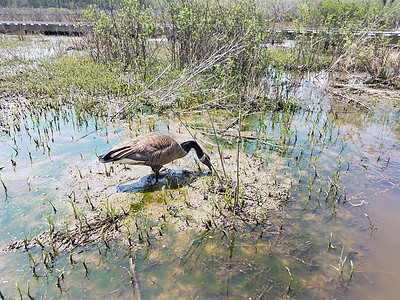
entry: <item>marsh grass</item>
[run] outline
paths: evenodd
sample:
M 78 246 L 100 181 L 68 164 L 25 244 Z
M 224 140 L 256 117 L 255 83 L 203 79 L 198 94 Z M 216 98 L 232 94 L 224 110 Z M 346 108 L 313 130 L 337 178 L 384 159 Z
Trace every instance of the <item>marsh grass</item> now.
M 60 295 L 68 291 L 71 268 L 81 269 L 84 280 L 91 276 L 89 270 L 95 270 L 101 264 L 110 264 L 114 253 L 120 251 L 128 255 L 132 251 L 146 247 L 150 250 L 138 250 L 147 259 L 152 256 L 160 245 L 159 241 L 166 242 L 170 237 L 171 231 L 167 228 L 177 219 L 183 219 L 185 223 L 192 223 L 191 218 L 177 204 L 177 196 L 167 184 L 159 193 L 159 200 L 166 208 L 166 215 L 158 220 L 151 219 L 142 205 L 137 210 L 128 212 L 122 216 L 116 212 L 116 208 L 107 195 L 103 195 L 103 205 L 98 205 L 92 200 L 89 187 L 79 195 L 71 188 L 70 197 L 66 203 L 71 206 L 70 213 L 65 221 L 67 225 L 56 228 L 58 233 L 64 234 L 63 242 L 67 244 L 67 248 L 53 247 L 60 242 L 55 238 L 53 242 L 48 239 L 49 234 L 37 237 L 36 247 L 39 255 L 32 255 L 30 262 L 32 272 L 44 277 L 43 280 L 56 281 Z M 221 278 L 226 278 L 226 270 L 230 270 L 226 293 L 232 295 L 236 290 L 234 283 L 243 280 L 243 270 L 252 276 L 245 280 L 247 286 L 256 287 L 258 295 L 289 294 L 294 297 L 302 294 L 305 288 L 291 276 L 288 283 L 285 259 L 275 254 L 275 250 L 265 250 L 265 242 L 271 240 L 274 248 L 288 233 L 288 224 L 283 219 L 275 220 L 271 214 L 266 214 L 257 219 L 245 219 L 238 208 L 233 212 L 229 207 L 235 202 L 235 195 L 238 195 L 238 207 L 247 205 L 245 192 L 249 190 L 242 182 L 246 175 L 241 173 L 236 185 L 226 186 L 222 202 L 220 196 L 204 192 L 211 199 L 215 195 L 214 203 L 217 211 L 222 212 L 229 218 L 233 217 L 232 225 L 240 234 L 245 233 L 249 241 L 255 242 L 254 248 L 270 253 L 267 264 L 239 258 L 237 254 L 238 248 L 245 253 L 249 250 L 247 242 L 238 243 L 238 236 L 233 246 L 229 227 L 223 227 L 218 222 L 217 215 L 211 215 L 204 227 L 208 229 L 209 241 L 207 245 L 200 241 L 198 246 L 189 247 L 188 253 L 183 256 L 182 262 L 187 261 L 175 276 L 181 276 L 180 272 L 187 271 L 196 274 L 200 268 L 209 267 Z M 273 125 L 278 134 L 272 138 L 277 144 L 281 138 L 285 141 L 278 147 L 273 145 L 271 152 L 283 148 L 281 155 L 296 155 L 298 150 L 295 136 L 299 134 L 293 117 L 302 111 L 292 111 L 289 104 L 286 110 L 279 110 L 263 119 L 266 127 Z M 315 154 L 319 146 L 323 148 L 332 142 L 319 135 L 320 126 L 325 125 L 328 133 L 331 125 L 333 134 L 331 139 L 335 139 L 335 124 L 327 120 L 325 124 L 323 112 L 304 113 L 304 118 L 310 118 L 319 124 L 308 125 L 310 142 L 303 144 L 304 154 L 299 156 L 299 163 L 309 163 L 317 169 L 311 168 L 311 173 L 302 176 L 322 176 Z M 96 233 L 99 239 L 93 247 L 98 247 L 99 263 L 87 263 L 78 258 L 78 254 L 70 254 L 91 249 L 92 242 L 83 246 L 79 233 L 97 225 L 84 216 L 94 209 L 102 212 L 96 218 L 105 221 Z M 237 140 L 248 126 L 250 116 L 240 117 L 242 124 L 237 120 L 238 127 L 234 129 L 235 137 L 231 147 L 235 150 L 245 148 L 243 138 Z M 227 263 L 227 256 L 218 260 L 210 267 L 206 250 L 212 244 L 217 247 L 228 249 L 231 261 Z M 227 154 L 227 148 L 222 133 L 225 127 L 217 117 L 214 121 L 223 153 Z M 119 237 L 108 232 L 108 228 L 119 230 L 128 243 L 116 250 Z M 72 166 L 78 180 L 85 181 L 86 172 L 85 168 Z M 245 155 L 240 154 L 238 162 L 241 171 L 246 172 Z M 185 206 L 193 206 L 184 188 L 178 191 L 182 198 L 186 197 Z M 261 142 L 265 137 L 261 134 L 259 138 L 252 139 L 267 148 L 271 145 Z M 139 279 L 143 270 L 138 263 L 134 270 Z M 289 267 L 292 274 L 300 274 L 294 265 Z M 66 248 L 69 252 L 66 262 L 61 259 Z M 126 266 L 130 272 L 127 277 L 133 279 L 132 267 Z M 212 240 L 221 240 L 225 246 L 221 247 Z M 253 195 L 262 204 L 261 193 Z M 278 179 L 271 179 L 271 190 Z M 134 286 L 134 291 L 139 294 L 142 289 Z M 268 287 L 261 283 L 260 278 L 268 282 Z M 63 261 L 67 266 L 63 272 L 59 272 L 63 267 Z M 310 154 L 313 142 L 315 144 L 313 154 Z M 239 193 L 234 192 L 239 185 Z M 218 113 L 210 111 L 211 116 Z M 313 260 L 307 256 L 307 262 Z M 232 176 L 233 184 L 236 176 Z M 288 143 L 290 147 L 283 147 Z M 254 217 L 252 212 L 249 217 Z
M 307 8 L 296 24 L 295 46 L 286 48 L 265 46 L 270 36 L 263 34 L 270 21 L 265 17 L 266 11 L 256 2 L 245 1 L 217 4 L 212 1 L 196 1 L 190 4 L 182 1 L 165 2 L 162 12 L 157 16 L 143 3 L 128 1 L 120 7 L 116 7 L 108 14 L 94 7 L 88 8 L 85 18 L 95 26 L 94 33 L 86 38 L 86 49 L 91 55 L 84 54 L 60 57 L 41 63 L 35 68 L 26 69 L 23 74 L 17 73 L 1 83 L 7 92 L 12 82 L 12 92 L 25 96 L 36 107 L 48 107 L 59 108 L 66 105 L 73 106 L 78 114 L 100 115 L 111 108 L 106 103 L 111 102 L 117 111 L 124 107 L 121 117 L 131 118 L 135 111 L 142 111 L 144 106 L 160 109 L 177 105 L 181 108 L 186 108 L 194 104 L 202 104 L 202 99 L 222 99 L 233 90 L 234 96 L 225 99 L 222 105 L 237 104 L 243 94 L 245 102 L 259 108 L 269 106 L 271 102 L 280 104 L 284 96 L 275 91 L 276 101 L 270 101 L 272 97 L 267 93 L 273 88 L 277 89 L 283 80 L 277 78 L 277 84 L 268 83 L 268 70 L 291 71 L 307 71 L 338 67 L 337 62 L 346 58 L 347 64 L 339 64 L 347 70 L 365 70 L 371 75 L 370 83 L 398 86 L 398 69 L 395 51 L 386 50 L 385 43 L 375 39 L 372 46 L 366 47 L 369 42 L 367 38 L 359 38 L 354 33 L 363 26 L 366 17 L 373 9 L 376 20 L 388 14 L 379 15 L 378 10 L 371 6 L 359 11 L 356 1 L 347 5 L 326 0 L 321 5 Z M 311 10 L 315 16 L 311 17 L 323 25 L 324 31 L 310 35 L 302 34 L 301 29 L 303 25 L 317 22 L 304 18 Z M 167 40 L 161 43 L 148 40 L 156 34 L 156 28 L 164 24 L 172 27 Z M 352 15 L 352 21 L 342 26 L 340 34 L 335 31 L 338 25 L 336 20 Z M 333 5 L 342 6 L 335 16 Z M 371 28 L 380 22 L 371 23 Z M 201 13 L 206 8 L 207 14 Z
M 375 38 L 365 37 L 358 43 L 341 57 L 342 63 L 334 68 L 340 71 L 346 70 L 352 72 L 363 72 L 368 74 L 365 83 L 373 86 L 382 87 L 388 87 L 396 89 L 400 86 L 399 77 L 400 79 L 400 53 L 396 47 L 389 45 L 388 41 L 381 38 Z
M 189 246 L 175 275 L 190 263 L 189 273 L 196 270 L 196 266 L 209 267 L 202 256 L 211 240 L 217 237 L 228 251 L 229 262 L 218 262 L 218 274 L 222 277 L 228 275 L 226 294 L 234 288 L 232 282 L 241 278 L 243 268 L 255 271 L 249 280 L 263 278 L 268 286 L 256 286 L 260 296 L 269 295 L 271 290 L 280 295 L 300 295 L 301 289 L 291 287 L 297 284 L 291 273 L 297 274 L 296 265 L 285 268 L 282 258 L 273 256 L 273 249 L 288 232 L 288 224 L 283 217 L 275 221 L 268 212 L 245 211 L 249 204 L 262 205 L 265 195 L 275 197 L 280 204 L 291 199 L 289 193 L 272 194 L 280 179 L 276 174 L 264 185 L 271 190 L 265 194 L 245 182 L 248 170 L 242 150 L 254 147 L 262 163 L 253 167 L 266 168 L 270 153 L 277 153 L 288 160 L 290 174 L 297 174 L 298 190 L 305 189 L 308 194 L 304 210 L 328 215 L 328 219 L 333 220 L 346 201 L 346 192 L 341 183 L 341 176 L 346 172 L 341 155 L 346 146 L 340 137 L 335 112 L 303 107 L 293 94 L 298 82 L 285 71 L 307 71 L 321 69 L 343 52 L 322 53 L 326 41 L 323 35 L 309 37 L 298 34 L 295 48 L 283 51 L 263 47 L 269 37 L 263 37 L 261 30 L 266 24 L 255 3 L 244 1 L 225 3 L 172 1 L 163 18 L 164 22 L 171 21 L 174 29 L 167 45 L 152 44 L 146 39 L 156 31 L 154 24 L 134 27 L 128 17 L 142 25 L 156 17 L 143 5 L 132 1 L 130 15 L 116 9 L 108 15 L 94 9 L 90 18 L 101 17 L 94 35 L 87 37 L 87 46 L 90 53 L 71 57 L 61 56 L 39 64 L 36 69 L 7 77 L 3 84 L 8 85 L 7 94 L 15 93 L 26 97 L 30 114 L 19 110 L 13 115 L 15 122 L 6 133 L 11 139 L 21 131 L 20 120 L 30 116 L 35 124 L 24 125 L 37 151 L 42 151 L 50 157 L 50 146 L 54 139 L 53 132 L 61 132 L 62 122 L 72 119 L 76 128 L 87 127 L 91 116 L 96 119 L 96 129 L 102 127 L 110 119 L 125 119 L 138 135 L 136 119 L 142 117 L 144 109 L 171 112 L 175 115 L 192 113 L 191 108 L 200 109 L 202 114 L 208 114 L 210 123 L 202 128 L 190 126 L 211 136 L 215 141 L 222 170 L 221 179 L 217 183 L 212 177 L 203 188 L 203 195 L 215 209 L 204 222 L 205 232 Z M 106 262 L 121 232 L 126 238 L 130 255 L 134 248 L 147 247 L 146 257 L 169 232 L 168 226 L 180 218 L 188 226 L 193 219 L 176 203 L 179 195 L 188 209 L 194 206 L 184 187 L 173 193 L 168 183 L 160 192 L 143 196 L 142 202 L 133 204 L 129 210 L 121 212 L 108 195 L 102 195 L 103 205 L 97 205 L 88 185 L 81 196 L 72 191 L 64 202 L 70 206 L 69 214 L 57 229 L 53 219 L 57 211 L 49 199 L 53 215 L 44 215 L 48 222 L 49 230 L 21 243 L 28 252 L 33 275 L 56 278 L 61 295 L 65 293 L 64 280 L 68 273 L 63 268 L 56 269 L 58 256 L 68 248 L 70 266 L 82 265 L 85 271 L 84 280 L 89 278 L 89 264 L 72 256 L 74 249 L 97 246 L 100 261 Z M 256 241 L 255 249 L 269 253 L 267 265 L 255 264 L 253 269 L 246 260 L 236 261 L 235 252 L 238 246 L 235 230 L 248 236 L 250 241 Z M 157 220 L 151 219 L 144 208 L 150 198 L 154 198 L 167 209 Z M 224 164 L 229 148 L 236 150 L 236 173 L 227 173 Z M 336 162 L 326 169 L 322 157 L 327 149 L 337 150 Z M 130 257 L 129 276 L 138 294 L 135 261 Z M 337 270 L 341 277 L 344 273 L 346 258 L 343 246 Z M 306 124 L 306 138 L 301 140 L 297 119 Z M 111 177 L 113 169 L 105 166 L 102 172 L 107 178 Z M 259 119 L 256 129 L 249 125 L 252 115 Z M 300 251 L 313 263 L 313 258 L 306 247 Z M 80 180 L 84 180 L 83 170 L 78 165 L 75 169 Z M 328 239 L 328 250 L 335 251 L 331 235 Z M 271 283 L 270 272 L 283 276 Z M 150 131 L 156 129 L 154 122 L 143 125 Z M 221 115 L 225 111 L 227 123 L 213 116 Z M 336 42 L 345 44 L 349 41 L 339 36 Z M 350 259 L 350 280 L 355 266 Z M 369 220 L 371 233 L 377 227 Z M 264 250 L 265 240 L 269 240 L 269 250 Z M 380 58 L 387 55 L 374 48 Z M 96 239 L 82 239 L 94 233 Z M 15 146 L 15 158 L 21 150 Z M 5 182 L 1 181 L 7 197 Z M 2 119 L 2 126 L 10 123 Z M 131 30 L 124 32 L 124 25 Z

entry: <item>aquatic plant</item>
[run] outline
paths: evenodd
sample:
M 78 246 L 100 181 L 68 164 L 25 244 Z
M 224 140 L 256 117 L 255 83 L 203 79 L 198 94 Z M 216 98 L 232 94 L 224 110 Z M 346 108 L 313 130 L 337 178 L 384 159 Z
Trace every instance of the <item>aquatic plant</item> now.
M 286 292 L 286 296 L 287 294 L 288 296 L 291 291 L 291 286 L 293 279 L 290 269 L 287 267 L 285 267 L 288 272 L 288 273 L 290 277 Z

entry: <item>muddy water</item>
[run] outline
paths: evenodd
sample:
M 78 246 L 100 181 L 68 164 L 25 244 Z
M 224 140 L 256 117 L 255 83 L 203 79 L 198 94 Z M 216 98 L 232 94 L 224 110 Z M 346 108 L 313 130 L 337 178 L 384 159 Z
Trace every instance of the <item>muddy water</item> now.
M 372 119 L 360 129 L 358 123 L 342 120 L 341 126 L 331 122 L 333 140 L 315 146 L 314 152 L 318 154 L 317 164 L 318 179 L 323 178 L 324 189 L 330 175 L 339 168 L 342 175 L 341 183 L 346 189 L 347 201 L 331 220 L 330 208 L 317 207 L 314 192 L 310 204 L 306 206 L 308 195 L 308 181 L 313 173 L 309 168 L 311 154 L 309 138 L 314 118 L 329 118 L 322 113 L 307 116 L 304 112 L 294 114 L 292 126 L 297 128 L 297 140 L 286 153 L 288 164 L 285 173 L 298 181 L 298 168 L 293 159 L 303 147 L 304 154 L 301 184 L 294 182 L 291 201 L 279 215 L 271 215 L 271 229 L 261 240 L 257 233 L 241 232 L 233 233 L 205 232 L 203 237 L 187 233 L 187 236 L 177 235 L 172 228 L 166 230 L 165 237 L 150 246 L 139 249 L 135 257 L 142 298 L 190 297 L 197 294 L 200 298 L 238 298 L 264 295 L 272 298 L 285 296 L 290 278 L 287 267 L 293 276 L 290 294 L 297 298 L 345 297 L 358 298 L 394 297 L 398 290 L 395 283 L 398 278 L 399 261 L 396 251 L 399 241 L 396 234 L 399 190 L 399 154 L 396 141 L 396 131 L 392 129 L 392 120 L 383 124 Z M 21 238 L 47 229 L 46 215 L 50 215 L 52 210 L 47 198 L 57 207 L 60 219 L 66 211 L 65 193 L 70 191 L 65 185 L 65 169 L 81 162 L 95 164 L 96 158 L 95 151 L 102 152 L 118 141 L 125 135 L 124 130 L 111 126 L 106 130 L 94 131 L 93 121 L 87 128 L 80 128 L 66 121 L 53 136 L 54 142 L 49 141 L 50 155 L 42 149 L 35 149 L 35 145 L 25 133 L 18 133 L 17 144 L 20 151 L 16 157 L 12 140 L 7 136 L 2 136 L 1 164 L 4 168 L 1 175 L 7 187 L 9 199 L 1 204 L 1 244 L 5 245 L 12 238 Z M 16 297 L 15 285 L 26 291 L 28 283 L 37 296 L 57 297 L 61 292 L 63 296 L 79 297 L 108 294 L 128 299 L 133 293 L 126 268 L 130 268 L 125 254 L 129 251 L 125 246 L 114 244 L 109 251 L 104 245 L 75 254 L 74 258 L 78 263 L 71 265 L 67 253 L 57 257 L 55 272 L 37 281 L 33 279 L 29 259 L 23 250 L 1 254 L 1 293 Z M 247 120 L 248 127 L 258 128 L 262 119 L 265 131 L 272 140 L 278 141 L 281 136 L 280 127 L 271 128 L 272 115 Z M 259 149 L 249 141 L 247 149 L 267 155 L 269 146 Z M 344 274 L 340 277 L 336 269 L 343 248 Z M 61 290 L 55 286 L 61 270 L 65 275 Z M 86 279 L 82 261 L 89 265 L 90 273 Z M 34 128 L 31 133 L 32 138 L 38 137 L 32 121 L 28 127 Z M 341 165 L 337 157 L 344 144 Z M 350 259 L 354 266 L 353 278 L 349 280 L 351 270 Z M 315 128 L 321 128 L 324 122 L 318 122 Z M 373 227 L 369 222 L 364 213 L 369 215 Z M 329 238 L 333 248 L 328 251 Z M 14 170 L 11 158 L 17 163 Z M 32 164 L 28 152 L 32 152 Z M 143 169 L 144 177 L 149 170 Z M 163 124 L 157 130 L 163 130 Z
M 349 297 L 384 299 L 396 298 L 400 290 L 398 284 L 400 280 L 400 258 L 397 251 L 400 242 L 398 231 L 400 224 L 398 216 L 400 207 L 400 169 L 399 126 L 398 111 L 374 114 L 368 118 L 364 118 L 361 122 L 353 122 L 345 125 L 346 139 L 351 150 L 348 157 L 352 162 L 351 171 L 345 183 L 356 199 L 355 203 L 365 203 L 363 210 L 370 218 L 374 227 L 372 231 L 367 228 L 371 226 L 368 220 L 363 221 L 365 228 L 364 235 L 370 237 L 370 242 L 366 245 L 367 253 L 360 262 L 359 276 L 365 280 L 357 283 L 349 291 Z
M 341 183 L 346 190 L 347 201 L 338 213 L 330 225 L 317 224 L 321 229 L 325 230 L 325 235 L 329 237 L 329 231 L 333 232 L 333 239 L 339 245 L 331 252 L 335 253 L 336 259 L 329 264 L 338 267 L 340 251 L 344 247 L 344 252 L 347 257 L 347 264 L 351 258 L 354 265 L 354 276 L 351 283 L 342 280 L 330 281 L 338 286 L 333 294 L 350 299 L 383 299 L 396 298 L 400 290 L 396 282 L 400 281 L 400 257 L 395 253 L 399 245 L 398 230 L 400 223 L 397 216 L 399 212 L 400 184 L 399 110 L 389 106 L 383 110 L 375 110 L 368 112 L 348 111 L 342 106 L 329 99 L 326 103 L 336 109 L 337 115 L 340 144 L 345 145 L 341 157 L 335 156 L 340 152 L 340 147 L 327 147 L 319 157 L 327 162 L 322 168 L 332 170 L 341 160 Z
M 166 227 L 162 238 L 150 237 L 150 244 L 142 243 L 132 253 L 126 245 L 117 240 L 110 243 L 108 249 L 104 243 L 59 254 L 48 271 L 43 265 L 38 268 L 38 278 L 32 275 L 33 261 L 40 261 L 40 251 L 32 252 L 32 258 L 22 249 L 6 253 L 0 252 L 0 292 L 7 298 L 16 298 L 28 291 L 36 298 L 114 298 L 129 299 L 140 294 L 142 299 L 198 298 L 203 299 L 263 299 L 291 297 L 298 299 L 395 299 L 399 291 L 400 257 L 397 252 L 400 242 L 398 233 L 400 205 L 400 161 L 398 113 L 381 111 L 364 112 L 348 110 L 327 98 L 320 89 L 326 81 L 322 73 L 318 80 L 303 80 L 297 92 L 308 109 L 289 114 L 270 113 L 249 117 L 244 122 L 246 131 L 253 131 L 268 138 L 261 141 L 248 140 L 244 144 L 248 152 L 268 162 L 273 151 L 286 159 L 281 173 L 292 181 L 291 201 L 279 211 L 270 213 L 269 226 L 262 234 L 251 226 L 246 230 L 235 232 L 217 230 L 198 233 L 176 232 L 173 223 Z M 0 157 L 1 177 L 7 189 L 7 201 L 4 187 L 0 184 L 0 246 L 5 246 L 11 239 L 22 239 L 48 229 L 46 216 L 51 216 L 53 209 L 50 202 L 56 207 L 55 221 L 61 227 L 67 214 L 72 219 L 67 194 L 71 194 L 67 169 L 96 165 L 96 154 L 102 153 L 119 141 L 132 135 L 123 126 L 112 124 L 99 126 L 89 117 L 87 127 L 78 126 L 74 114 L 70 112 L 70 119 L 59 123 L 52 136 L 46 137 L 43 129 L 48 126 L 47 120 L 25 120 L 28 130 L 1 135 Z M 333 202 L 327 196 L 330 185 L 335 179 L 332 174 L 339 174 L 338 188 L 332 189 L 338 194 Z M 130 255 L 134 260 L 138 285 L 132 285 L 130 274 Z M 165 121 L 154 116 L 157 131 L 166 131 Z M 138 191 L 151 200 L 154 191 Z M 143 168 L 140 175 L 137 179 L 148 176 L 150 170 Z M 36 147 L 34 139 L 40 139 L 45 146 Z M 336 109 L 336 114 L 329 113 L 331 107 Z M 140 210 L 144 220 L 146 211 Z

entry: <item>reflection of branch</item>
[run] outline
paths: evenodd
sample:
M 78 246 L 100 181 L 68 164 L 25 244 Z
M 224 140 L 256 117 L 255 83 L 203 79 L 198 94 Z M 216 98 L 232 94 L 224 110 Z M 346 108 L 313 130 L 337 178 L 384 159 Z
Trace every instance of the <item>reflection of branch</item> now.
M 233 251 L 235 243 L 235 231 L 233 230 L 231 230 L 231 240 L 230 247 L 229 262 L 228 275 L 226 293 L 226 299 L 229 299 L 229 289 L 230 279 L 232 268 L 233 255 Z
M 367 215 L 369 214 L 364 213 L 364 214 L 367 218 L 369 222 L 370 223 L 368 228 L 367 228 L 362 231 L 365 231 L 369 229 L 370 231 L 370 238 L 372 238 L 372 233 L 375 229 L 376 232 L 378 228 L 374 225 L 376 225 L 376 222 L 374 223 L 373 224 L 369 216 Z
M 238 129 L 237 148 L 236 167 L 237 178 L 236 183 L 234 198 L 234 207 L 233 205 L 234 210 L 238 209 L 239 193 L 240 173 L 239 174 L 240 168 L 240 153 L 241 133 L 241 127 L 242 109 L 242 105 L 241 98 L 242 98 L 240 95 L 239 100 L 239 110 L 238 125 Z
M 183 262 L 179 268 L 174 272 L 173 277 L 182 269 L 194 254 L 196 250 L 201 244 L 204 240 L 205 239 L 207 240 L 206 241 L 200 251 L 195 260 L 196 263 L 199 260 L 200 256 L 203 251 L 209 240 L 208 236 L 213 236 L 214 234 L 214 230 L 210 232 L 211 231 L 207 230 L 201 235 L 201 237 L 199 241 L 193 240 L 192 244 L 188 250 L 183 256 L 182 258 L 187 257 Z M 190 274 L 193 269 L 194 265 L 194 262 L 189 273 Z
M 136 273 L 135 269 L 135 265 L 132 256 L 130 259 L 130 268 L 132 276 L 132 280 L 135 288 L 135 294 L 137 299 L 140 300 L 141 300 L 141 296 L 139 284 Z

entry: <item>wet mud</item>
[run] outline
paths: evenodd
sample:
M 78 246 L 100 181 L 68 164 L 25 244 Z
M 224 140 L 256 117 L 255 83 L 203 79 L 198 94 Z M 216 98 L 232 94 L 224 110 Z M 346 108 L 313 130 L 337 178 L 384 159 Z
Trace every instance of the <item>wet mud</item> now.
M 398 90 L 385 87 L 374 86 L 370 86 L 363 84 L 352 84 L 337 82 L 329 84 L 326 90 L 333 100 L 358 109 L 369 111 L 381 110 L 384 111 L 400 111 L 400 94 Z
M 166 226 L 178 232 L 187 232 L 193 230 L 197 232 L 209 229 L 234 230 L 259 227 L 268 228 L 270 224 L 269 217 L 281 209 L 283 203 L 289 200 L 290 179 L 278 174 L 285 161 L 277 155 L 269 158 L 271 162 L 266 165 L 264 159 L 239 151 L 239 161 L 237 157 L 237 149 L 222 149 L 223 166 L 218 152 L 212 146 L 212 151 L 200 141 L 214 142 L 198 133 L 198 139 L 206 152 L 210 154 L 214 168 L 219 175 L 209 172 L 197 159 L 193 151 L 183 158 L 166 165 L 161 171 L 159 183 L 155 183 L 155 177 L 150 168 L 145 166 L 130 166 L 113 163 L 109 164 L 102 164 L 96 160 L 72 165 L 65 171 L 66 201 L 71 204 L 68 225 L 62 223 L 54 225 L 54 230 L 41 233 L 27 240 L 12 241 L 2 251 L 10 251 L 21 247 L 29 248 L 45 244 L 50 245 L 56 252 L 107 242 L 114 239 L 119 239 L 132 246 L 131 233 L 140 231 L 138 224 L 144 220 L 148 225 L 145 232 L 153 236 L 160 236 Z M 190 134 L 183 133 L 177 127 L 171 128 L 169 134 L 180 142 L 191 139 Z M 237 175 L 239 163 L 239 185 L 237 185 Z

